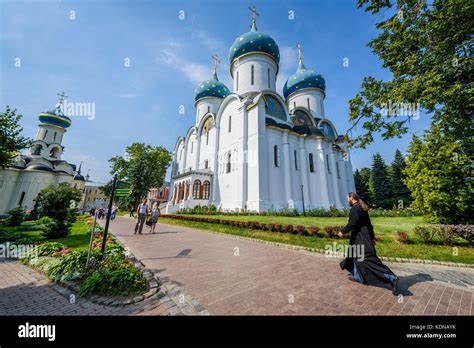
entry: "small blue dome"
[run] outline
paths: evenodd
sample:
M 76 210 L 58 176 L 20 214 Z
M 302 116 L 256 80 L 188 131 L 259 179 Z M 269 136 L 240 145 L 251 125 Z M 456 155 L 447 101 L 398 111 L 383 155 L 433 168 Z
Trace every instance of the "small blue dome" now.
M 283 88 L 283 92 L 285 99 L 291 94 L 299 90 L 304 89 L 312 88 L 317 89 L 321 89 L 324 93 L 325 89 L 325 82 L 324 78 L 313 70 L 307 70 L 301 62 L 299 67 L 295 74 L 291 75 L 286 82 Z
M 251 31 L 243 34 L 236 38 L 230 49 L 229 56 L 229 61 L 231 65 L 234 60 L 246 54 L 254 52 L 257 53 L 263 53 L 267 54 L 273 58 L 277 64 L 279 64 L 280 56 L 279 48 L 275 41 L 268 34 L 257 31 L 256 27 L 257 26 L 253 25 Z
M 217 74 L 216 76 L 215 72 L 213 78 L 205 81 L 199 84 L 199 85 L 195 90 L 195 102 L 197 102 L 201 99 L 207 97 L 213 97 L 224 98 L 231 93 L 228 88 L 221 82 L 217 78 Z
M 58 112 L 55 110 L 51 111 L 45 112 L 39 114 L 39 119 L 42 124 L 46 124 L 53 125 L 64 128 L 68 128 L 71 124 L 71 119 L 63 114 Z

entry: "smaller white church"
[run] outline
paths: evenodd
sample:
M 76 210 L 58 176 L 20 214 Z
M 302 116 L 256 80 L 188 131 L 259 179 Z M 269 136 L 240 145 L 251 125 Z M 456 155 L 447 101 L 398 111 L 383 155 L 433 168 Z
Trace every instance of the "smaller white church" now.
M 211 79 L 202 82 L 195 91 L 196 120 L 185 136 L 179 137 L 174 148 L 171 176 L 171 192 L 166 211 L 170 213 L 193 206 L 215 204 L 221 211 L 275 211 L 286 209 L 336 208 L 345 208 L 347 194 L 355 189 L 353 174 L 347 138 L 339 134 L 324 109 L 325 80 L 319 73 L 303 64 L 301 48 L 298 44 L 299 59 L 297 71 L 285 82 L 282 97 L 277 93 L 276 88 L 280 57 L 278 45 L 271 36 L 258 30 L 256 20 L 257 12 L 252 8 L 253 19 L 250 31 L 238 36 L 230 48 L 229 56 L 230 72 L 233 82 L 232 91 L 217 79 L 217 60 L 214 56 L 214 73 Z
M 13 165 L 4 169 L 0 169 L 0 214 L 17 207 L 21 207 L 25 210 L 32 210 L 35 206 L 35 200 L 39 192 L 44 188 L 50 185 L 56 185 L 62 182 L 70 183 L 73 187 L 83 190 L 85 182 L 84 178 L 81 174 L 81 167 L 76 172 L 76 165 L 69 163 L 61 158 L 64 149 L 62 145 L 63 137 L 71 123 L 71 119 L 62 113 L 62 108 L 64 93 L 59 95 L 60 99 L 54 110 L 40 113 L 38 131 L 27 154 L 20 154 L 16 159 Z

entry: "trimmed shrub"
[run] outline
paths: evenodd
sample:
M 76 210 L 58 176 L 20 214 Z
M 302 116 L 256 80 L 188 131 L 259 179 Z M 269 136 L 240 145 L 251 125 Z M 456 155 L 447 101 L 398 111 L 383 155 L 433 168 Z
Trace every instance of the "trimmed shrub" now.
M 320 232 L 320 228 L 316 226 L 310 226 L 308 229 L 310 235 L 318 235 Z
M 432 243 L 436 234 L 436 232 L 433 226 L 427 225 L 418 225 L 414 227 L 413 231 L 414 233 L 422 242 L 427 243 Z
M 465 225 L 459 224 L 461 225 L 444 225 L 447 227 L 451 229 L 455 233 L 457 237 L 464 239 L 469 242 L 472 243 L 474 242 L 474 225 Z
M 285 232 L 288 233 L 294 233 L 294 226 L 290 224 L 289 224 L 285 226 Z
M 302 235 L 306 234 L 306 230 L 305 226 L 301 225 L 297 225 L 296 228 L 296 232 L 298 235 Z
M 409 237 L 408 233 L 407 233 L 403 231 L 398 231 L 397 234 L 397 239 L 400 243 L 405 244 L 409 244 Z
M 6 220 L 6 226 L 12 226 L 10 227 L 16 226 L 20 226 L 21 224 L 24 220 L 24 216 L 25 212 L 22 208 L 18 207 L 11 210 L 7 211 L 8 217 Z

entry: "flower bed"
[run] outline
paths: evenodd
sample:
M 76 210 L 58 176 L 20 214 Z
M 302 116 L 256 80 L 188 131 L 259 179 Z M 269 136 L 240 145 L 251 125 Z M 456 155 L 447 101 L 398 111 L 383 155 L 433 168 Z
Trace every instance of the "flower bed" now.
M 122 246 L 109 237 L 107 238 L 104 257 L 100 259 L 103 234 L 99 232 L 93 239 L 93 247 L 88 266 L 86 267 L 87 256 L 88 252 L 84 250 L 72 250 L 59 242 L 47 242 L 39 244 L 30 250 L 21 260 L 25 264 L 29 265 L 39 270 L 53 280 L 60 281 L 75 281 L 79 286 L 81 296 L 92 294 L 114 295 L 125 296 L 138 292 L 146 290 L 147 282 L 142 274 L 127 257 Z
M 255 221 L 251 221 L 233 220 L 192 216 L 171 214 L 167 214 L 162 217 L 180 220 L 183 220 L 197 222 L 212 223 L 256 230 L 261 230 L 275 232 L 294 234 L 309 236 L 314 236 L 330 238 L 338 238 L 338 232 L 341 231 L 343 226 L 325 226 L 322 232 L 318 226 L 311 226 L 307 227 L 302 225 L 264 223 Z M 348 238 L 350 234 L 347 234 L 343 237 Z

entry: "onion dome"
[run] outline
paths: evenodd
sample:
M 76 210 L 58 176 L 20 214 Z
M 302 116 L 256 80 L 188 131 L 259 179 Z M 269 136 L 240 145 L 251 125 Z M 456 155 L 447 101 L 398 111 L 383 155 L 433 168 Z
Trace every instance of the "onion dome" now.
M 42 124 L 45 124 L 57 126 L 63 128 L 68 128 L 71 124 L 71 119 L 63 114 L 60 109 L 59 107 L 55 110 L 40 113 L 39 115 L 39 119 Z
M 84 176 L 81 175 L 81 172 L 82 162 L 81 162 L 78 170 L 74 177 L 74 180 L 82 181 L 86 181 L 85 180 Z
M 231 67 L 235 60 L 245 55 L 256 53 L 267 55 L 271 57 L 276 63 L 278 68 L 280 57 L 279 47 L 271 36 L 257 30 L 256 21 L 255 17 L 254 17 L 250 31 L 239 36 L 235 40 L 230 49 L 229 56 L 229 60 Z
M 302 59 L 301 49 L 298 44 L 299 58 L 299 63 L 297 71 L 292 75 L 288 79 L 285 84 L 283 88 L 283 92 L 285 99 L 293 93 L 303 89 L 320 89 L 324 94 L 325 88 L 325 81 L 323 77 L 315 71 L 307 69 L 304 65 Z
M 195 90 L 195 100 L 196 104 L 200 99 L 211 97 L 224 98 L 230 94 L 229 90 L 223 83 L 218 80 L 216 70 L 216 62 L 214 66 L 213 78 L 205 81 L 199 84 L 199 85 Z

